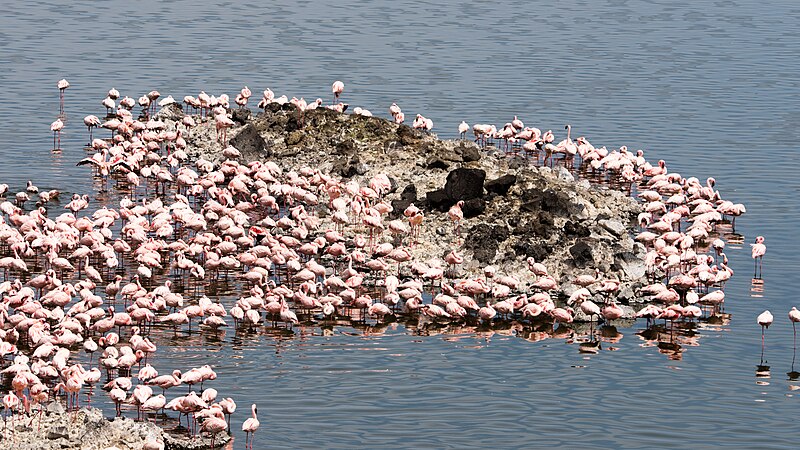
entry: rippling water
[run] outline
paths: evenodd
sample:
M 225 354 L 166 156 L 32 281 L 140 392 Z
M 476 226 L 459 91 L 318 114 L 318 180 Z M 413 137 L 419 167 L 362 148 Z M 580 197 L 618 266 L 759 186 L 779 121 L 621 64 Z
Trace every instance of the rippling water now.
M 399 325 L 372 332 L 337 326 L 331 335 L 318 328 L 297 329 L 294 337 L 229 332 L 220 339 L 203 335 L 173 339 L 183 345 L 161 350 L 155 365 L 162 370 L 211 362 L 220 376 L 213 386 L 240 405 L 233 427 L 238 430 L 251 402 L 258 403 L 262 425 L 255 444 L 300 448 L 641 447 L 794 447 L 800 426 L 794 418 L 799 402 L 786 375 L 792 362 L 791 328 L 785 313 L 795 302 L 798 143 L 798 62 L 800 5 L 792 1 L 642 1 L 484 2 L 337 2 L 336 6 L 311 2 L 229 3 L 135 1 L 11 2 L 0 7 L 0 85 L 3 91 L 0 113 L 0 180 L 19 190 L 29 178 L 43 188 L 85 193 L 93 189 L 85 169 L 75 167 L 86 139 L 82 116 L 103 110 L 99 103 L 111 86 L 134 98 L 154 88 L 177 98 L 200 91 L 234 93 L 246 83 L 256 94 L 268 86 L 279 94 L 328 98 L 331 81 L 345 80 L 344 100 L 386 117 L 388 104 L 396 100 L 409 117 L 420 112 L 433 119 L 440 136 L 455 136 L 458 122 L 506 122 L 515 114 L 543 129 L 563 130 L 565 122 L 597 145 L 638 147 L 687 176 L 714 176 L 724 197 L 747 204 L 748 212 L 736 225 L 746 244 L 728 244 L 735 277 L 726 289 L 729 323 L 701 326 L 676 358 L 638 335 L 644 324 L 621 329 L 619 342 L 603 342 L 599 354 L 580 354 L 573 337 L 540 341 L 513 331 L 419 335 Z M 49 128 L 59 107 L 55 82 L 65 76 L 73 85 L 66 93 L 67 124 L 61 154 L 52 154 Z M 755 378 L 761 348 L 755 316 L 768 307 L 777 319 L 766 334 L 771 378 Z M 750 285 L 749 244 L 757 233 L 768 238 L 763 288 Z

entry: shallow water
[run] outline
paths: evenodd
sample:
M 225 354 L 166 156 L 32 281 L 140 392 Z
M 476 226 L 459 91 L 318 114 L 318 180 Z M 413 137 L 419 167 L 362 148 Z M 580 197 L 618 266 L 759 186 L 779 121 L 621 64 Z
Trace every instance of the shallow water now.
M 129 2 L 12 2 L 0 10 L 0 85 L 4 90 L 0 118 L 0 180 L 18 191 L 29 178 L 42 188 L 89 193 L 93 183 L 85 168 L 75 168 L 87 136 L 81 120 L 85 114 L 102 112 L 100 101 L 111 86 L 134 98 L 154 88 L 177 98 L 200 91 L 234 94 L 245 83 L 257 94 L 267 86 L 279 94 L 328 98 L 331 81 L 341 78 L 347 84 L 343 100 L 387 117 L 387 105 L 396 100 L 409 118 L 419 111 L 432 119 L 441 137 L 455 137 L 458 122 L 504 123 L 516 115 L 544 130 L 552 128 L 560 140 L 565 122 L 596 145 L 642 147 L 650 159 L 666 159 L 670 168 L 688 176 L 715 176 L 723 197 L 746 204 L 749 212 L 736 223 L 745 243 L 726 248 L 736 275 L 725 291 L 729 324 L 701 326 L 693 340 L 683 343 L 680 359 L 664 354 L 637 334 L 645 324 L 619 328 L 622 338 L 594 355 L 582 354 L 570 339 L 536 339 L 511 332 L 418 335 L 400 325 L 378 333 L 338 326 L 331 336 L 316 328 L 297 329 L 293 337 L 227 332 L 219 342 L 200 334 L 159 352 L 155 366 L 160 370 L 212 363 L 220 377 L 210 385 L 239 403 L 233 429 L 238 430 L 251 402 L 258 403 L 262 425 L 255 444 L 309 448 L 399 447 L 454 448 L 607 447 L 791 447 L 800 428 L 792 418 L 798 407 L 788 376 L 792 360 L 791 326 L 785 314 L 795 302 L 797 194 L 798 88 L 799 6 L 792 1 L 714 2 L 565 1 L 557 6 L 524 2 L 466 2 L 451 6 L 433 2 L 341 2 L 336 6 L 302 2 L 232 4 L 151 1 Z M 59 108 L 55 82 L 65 76 L 73 85 L 66 93 L 67 124 L 60 154 L 53 154 L 49 128 Z M 749 244 L 758 233 L 767 238 L 763 292 L 750 286 Z M 769 307 L 777 319 L 766 335 L 771 378 L 755 378 L 761 347 L 756 315 Z

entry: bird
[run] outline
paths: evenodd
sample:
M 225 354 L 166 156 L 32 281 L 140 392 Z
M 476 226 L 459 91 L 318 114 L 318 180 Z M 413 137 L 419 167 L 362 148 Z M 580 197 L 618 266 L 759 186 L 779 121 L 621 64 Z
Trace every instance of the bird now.
M 458 125 L 458 130 L 460 134 L 462 140 L 466 140 L 466 133 L 470 130 L 470 126 L 464 121 L 463 121 Z
M 64 110 L 64 91 L 70 87 L 70 83 L 66 79 L 62 79 L 57 82 L 57 86 L 59 90 L 60 102 L 59 114 L 63 116 Z
M 260 423 L 257 418 L 257 408 L 256 404 L 252 404 L 251 409 L 252 413 L 252 417 L 248 418 L 242 425 L 242 429 L 246 434 L 246 448 L 253 449 L 253 441 L 255 432 L 259 429 Z
M 751 254 L 754 261 L 754 278 L 760 279 L 762 276 L 761 270 L 763 257 L 766 252 L 766 246 L 764 243 L 764 236 L 756 236 L 755 243 L 751 244 L 752 250 Z M 758 276 L 755 274 L 758 273 Z
M 757 322 L 762 328 L 762 359 L 763 361 L 763 356 L 765 344 L 765 339 L 764 337 L 765 331 L 773 322 L 773 316 L 769 310 L 766 310 L 760 314 L 757 318 Z
M 464 217 L 462 209 L 464 202 L 463 200 L 459 201 L 448 210 L 448 215 L 450 219 L 453 223 L 453 229 L 455 234 L 459 234 L 460 228 L 460 222 Z
M 60 118 L 51 123 L 50 129 L 54 132 L 53 150 L 56 151 L 60 150 L 60 138 L 61 130 L 63 129 L 64 125 L 63 121 Z M 56 137 L 58 137 L 58 144 L 56 144 Z
M 795 324 L 800 321 L 800 311 L 795 307 L 791 307 L 793 308 L 789 311 L 788 316 L 791 322 L 792 322 L 794 337 L 795 343 L 796 341 L 796 333 Z
M 337 102 L 339 97 L 342 93 L 344 89 L 344 84 L 342 81 L 336 80 L 332 85 L 332 92 L 334 95 L 334 100 L 333 104 Z
M 93 139 L 93 134 L 92 132 L 93 128 L 100 127 L 101 123 L 100 119 L 95 115 L 88 115 L 84 117 L 84 123 L 87 127 L 89 132 L 89 142 L 91 146 Z

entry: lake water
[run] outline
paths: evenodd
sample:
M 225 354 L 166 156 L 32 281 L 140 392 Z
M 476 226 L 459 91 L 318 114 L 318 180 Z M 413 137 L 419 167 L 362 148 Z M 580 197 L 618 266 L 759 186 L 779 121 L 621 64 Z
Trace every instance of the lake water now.
M 111 86 L 135 98 L 154 88 L 178 98 L 201 91 L 234 94 L 245 84 L 258 94 L 268 86 L 279 95 L 330 98 L 330 84 L 337 79 L 345 81 L 344 101 L 386 117 L 388 105 L 396 100 L 409 118 L 419 112 L 432 119 L 439 136 L 455 137 L 458 122 L 504 123 L 516 115 L 561 139 L 566 122 L 597 146 L 643 148 L 650 160 L 665 159 L 669 168 L 686 176 L 715 177 L 724 198 L 747 205 L 748 212 L 736 223 L 745 243 L 729 243 L 727 252 L 736 275 L 726 288 L 727 322 L 701 325 L 676 356 L 640 336 L 644 323 L 622 328 L 596 355 L 581 354 L 575 336 L 542 340 L 512 330 L 477 333 L 473 330 L 417 333 L 399 324 L 384 329 L 298 328 L 293 337 L 266 333 L 238 334 L 230 329 L 220 340 L 197 334 L 159 352 L 155 366 L 161 370 L 210 363 L 220 376 L 212 385 L 240 405 L 232 426 L 238 431 L 253 401 L 260 406 L 256 447 L 329 448 L 511 448 L 796 447 L 800 401 L 788 376 L 792 361 L 792 329 L 785 313 L 796 303 L 798 193 L 799 86 L 800 4 L 792 1 L 676 1 L 449 2 L 287 2 L 251 2 L 141 1 L 8 2 L 0 7 L 0 180 L 17 192 L 29 178 L 42 188 L 89 194 L 93 187 L 87 169 L 75 167 L 87 138 L 82 116 L 103 111 L 100 101 Z M 66 93 L 67 124 L 60 154 L 52 154 L 51 124 L 59 108 L 56 81 L 65 76 L 73 85 Z M 766 335 L 771 377 L 755 377 L 760 358 L 760 329 L 754 319 L 763 309 L 771 309 L 777 319 Z M 751 286 L 749 244 L 760 233 L 768 244 L 763 286 Z M 237 448 L 245 439 L 237 432 Z

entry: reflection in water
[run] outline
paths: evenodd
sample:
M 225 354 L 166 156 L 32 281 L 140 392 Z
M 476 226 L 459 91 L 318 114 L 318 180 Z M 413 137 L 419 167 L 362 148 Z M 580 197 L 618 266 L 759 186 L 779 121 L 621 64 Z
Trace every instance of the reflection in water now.
M 759 378 L 770 378 L 771 374 L 770 373 L 770 365 L 760 364 L 756 366 L 756 377 Z
M 751 281 L 750 296 L 753 298 L 763 298 L 764 288 L 764 280 L 759 278 L 753 278 Z

